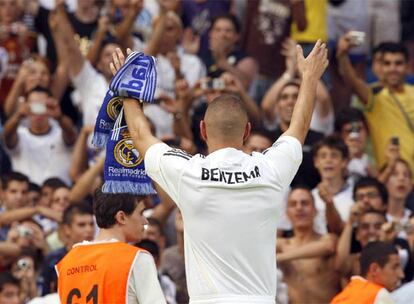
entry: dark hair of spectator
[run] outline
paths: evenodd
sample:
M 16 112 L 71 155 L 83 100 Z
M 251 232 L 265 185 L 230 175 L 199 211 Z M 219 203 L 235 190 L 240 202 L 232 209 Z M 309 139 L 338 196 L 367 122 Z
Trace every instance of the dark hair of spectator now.
M 58 189 L 59 188 L 64 187 L 68 188 L 68 186 L 60 179 L 56 177 L 52 177 L 44 181 L 42 188 L 45 187 L 51 188 L 54 190 Z
M 289 194 L 290 195 L 293 191 L 298 190 L 304 190 L 308 192 L 310 197 L 313 204 L 315 204 L 314 198 L 311 191 L 313 190 L 308 186 L 304 184 L 297 184 L 293 186 L 292 186 L 290 191 Z
M 361 177 L 356 183 L 353 190 L 353 196 L 354 202 L 356 199 L 356 194 L 359 189 L 364 188 L 371 187 L 375 187 L 378 191 L 381 197 L 383 204 L 387 205 L 388 199 L 388 192 L 385 186 L 379 181 L 375 178 L 371 177 Z
M 71 224 L 73 220 L 76 215 L 93 215 L 93 211 L 92 209 L 89 205 L 82 203 L 78 203 L 80 204 L 74 204 L 70 205 L 64 210 L 62 219 L 62 223 L 66 225 L 71 225 Z
M 158 259 L 159 257 L 159 248 L 156 242 L 153 241 L 148 239 L 143 239 L 142 241 L 136 244 L 135 245 L 135 246 L 143 249 L 148 251 L 153 257 L 154 259 Z
M 331 149 L 337 150 L 341 152 L 342 156 L 345 160 L 349 158 L 349 152 L 347 147 L 343 140 L 339 137 L 335 135 L 331 135 L 324 138 L 320 141 L 315 144 L 312 149 L 312 154 L 315 158 L 319 150 L 323 147 L 327 147 Z
M 41 86 L 37 86 L 27 92 L 26 93 L 26 100 L 32 93 L 36 92 L 37 93 L 43 93 L 47 94 L 48 97 L 52 96 L 51 91 L 47 88 Z
M 158 231 L 159 231 L 160 235 L 164 235 L 164 231 L 162 225 L 159 220 L 158 220 L 154 218 L 150 217 L 151 218 L 147 218 L 148 224 L 149 226 L 153 226 L 157 227 Z
M 412 178 L 412 174 L 413 174 L 410 167 L 409 163 L 404 159 L 400 158 L 399 157 L 396 161 L 396 163 L 401 163 L 405 165 L 409 172 L 409 177 Z M 380 173 L 383 173 L 386 168 L 387 168 L 388 164 L 386 163 L 379 169 Z
M 27 190 L 36 192 L 40 193 L 41 191 L 41 190 L 40 186 L 34 183 L 30 182 L 29 183 L 29 189 Z
M 241 30 L 241 26 L 239 21 L 237 17 L 235 15 L 227 13 L 223 14 L 220 14 L 213 18 L 211 28 L 213 28 L 216 22 L 223 19 L 230 21 L 233 25 L 235 31 L 239 34 Z
M 2 292 L 4 287 L 8 284 L 16 286 L 20 289 L 20 283 L 18 279 L 13 276 L 10 272 L 1 272 L 0 275 L 0 292 Z
M 385 211 L 381 211 L 370 208 L 371 209 L 368 209 L 362 212 L 359 217 L 361 218 L 363 216 L 367 214 L 375 214 L 379 215 L 384 218 L 384 221 L 388 221 L 386 219 L 386 213 Z
M 398 251 L 392 244 L 379 241 L 374 241 L 376 242 L 371 242 L 366 245 L 363 249 L 361 253 L 360 259 L 360 263 L 361 275 L 365 277 L 368 273 L 370 265 L 376 262 L 381 268 L 385 266 L 389 260 L 389 256 L 394 254 L 398 256 Z
M 339 132 L 341 132 L 344 125 L 349 123 L 356 122 L 363 122 L 364 125 L 367 130 L 367 126 L 365 118 L 363 114 L 360 110 L 353 108 L 345 108 L 337 115 L 334 126 L 335 128 L 335 132 L 341 133 Z
M 409 59 L 409 54 L 408 50 L 405 45 L 401 43 L 391 42 L 384 42 L 379 45 L 373 50 L 373 54 L 380 52 L 383 54 L 388 53 L 394 53 L 392 54 L 398 53 L 403 55 L 407 62 Z
M 116 194 L 108 193 L 103 193 L 99 187 L 95 194 L 93 207 L 94 213 L 96 217 L 97 224 L 99 228 L 110 228 L 116 224 L 115 215 L 116 217 L 117 212 L 122 211 L 127 215 L 131 215 L 137 207 L 139 201 L 145 197 L 141 196 L 138 196 L 126 193 L 120 193 Z
M 2 177 L 2 189 L 4 190 L 8 188 L 10 182 L 14 181 L 21 182 L 25 182 L 29 184 L 29 180 L 27 176 L 21 173 L 17 172 L 10 172 Z

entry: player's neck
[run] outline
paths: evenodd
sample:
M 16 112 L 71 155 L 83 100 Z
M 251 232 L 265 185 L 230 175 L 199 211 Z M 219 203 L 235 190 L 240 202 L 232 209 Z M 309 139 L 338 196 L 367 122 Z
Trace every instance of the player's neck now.
M 126 242 L 126 239 L 124 235 L 121 230 L 114 227 L 115 228 L 104 229 L 100 229 L 99 233 L 95 240 L 98 241 L 103 241 L 108 240 L 115 239 L 121 242 Z
M 210 154 L 218 150 L 226 148 L 233 148 L 238 150 L 242 150 L 243 146 L 243 143 L 241 142 L 233 142 L 235 143 L 227 142 L 217 142 L 213 143 L 209 143 L 208 148 L 208 153 Z

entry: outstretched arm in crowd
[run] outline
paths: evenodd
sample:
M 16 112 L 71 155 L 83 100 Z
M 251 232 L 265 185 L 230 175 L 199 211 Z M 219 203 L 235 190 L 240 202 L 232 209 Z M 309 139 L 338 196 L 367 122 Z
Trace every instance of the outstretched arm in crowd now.
M 70 177 L 73 182 L 76 182 L 82 174 L 86 171 L 88 167 L 87 160 L 87 143 L 89 135 L 93 132 L 94 127 L 90 125 L 85 125 L 87 126 L 83 126 L 76 141 L 72 155 L 70 168 L 69 173 Z
M 351 86 L 353 90 L 357 95 L 363 104 L 367 104 L 369 100 L 370 92 L 369 87 L 363 79 L 359 78 L 348 57 L 348 53 L 352 46 L 351 40 L 348 35 L 344 35 L 339 39 L 337 47 L 337 51 L 336 56 L 341 74 L 346 82 Z
M 64 64 L 66 64 L 70 76 L 73 77 L 77 76 L 80 73 L 85 62 L 85 59 L 82 54 L 79 48 L 74 39 L 75 34 L 64 7 L 61 3 L 61 5 L 57 6 L 54 14 L 58 22 L 51 28 L 54 39 L 59 43 L 55 46 L 59 49 L 57 54 L 63 54 L 59 57 L 64 60 Z
M 104 160 L 103 156 L 97 160 L 97 162 L 93 165 L 81 175 L 71 189 L 69 195 L 69 200 L 72 204 L 79 203 L 89 195 L 93 192 L 96 182 L 97 178 L 101 176 L 104 168 Z
M 335 236 L 331 234 L 324 235 L 319 240 L 300 246 L 288 251 L 284 251 L 282 246 L 281 252 L 277 254 L 277 262 L 285 262 L 297 259 L 318 258 L 325 256 L 329 256 L 334 254 L 336 250 L 336 240 L 337 240 Z
M 138 150 L 141 156 L 145 158 L 146 151 L 153 145 L 162 142 L 152 134 L 150 124 L 144 114 L 140 104 L 137 100 L 130 98 L 125 98 L 123 102 L 125 116 L 129 131 L 133 140 L 135 146 Z M 111 72 L 115 75 L 117 71 L 121 68 L 125 61 L 125 57 L 120 49 L 116 49 L 116 52 L 113 53 L 113 61 L 111 64 Z
M 298 68 L 302 75 L 302 82 L 300 87 L 299 94 L 292 116 L 291 122 L 289 128 L 284 134 L 295 137 L 303 144 L 309 128 L 313 110 L 314 109 L 317 85 L 320 78 L 328 65 L 327 53 L 327 49 L 325 44 L 318 40 L 315 45 L 311 53 L 310 53 L 305 60 L 301 47 L 297 45 Z
M 334 266 L 336 270 L 343 274 L 348 274 L 352 272 L 352 268 L 351 249 L 352 236 L 354 223 L 356 222 L 360 213 L 361 209 L 360 205 L 354 204 L 351 208 L 350 216 L 347 222 L 345 223 L 344 228 L 340 236 L 338 243 Z
M 154 208 L 151 217 L 157 219 L 160 223 L 165 224 L 172 211 L 173 211 L 176 206 L 172 199 L 168 196 L 168 195 L 158 184 L 154 183 L 157 192 L 161 202 L 156 206 Z

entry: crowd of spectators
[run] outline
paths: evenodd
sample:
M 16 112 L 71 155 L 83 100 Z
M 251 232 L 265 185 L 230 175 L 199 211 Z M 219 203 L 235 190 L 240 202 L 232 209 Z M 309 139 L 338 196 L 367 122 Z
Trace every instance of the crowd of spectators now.
M 221 94 L 237 94 L 246 107 L 253 129 L 244 146 L 245 153 L 260 153 L 269 147 L 289 126 L 301 81 L 296 62 L 295 49 L 299 43 L 307 54 L 319 37 L 328 44 L 330 65 L 318 86 L 311 126 L 303 147 L 303 161 L 281 208 L 277 236 L 278 282 L 277 303 L 327 303 L 343 290 L 353 276 L 364 276 L 372 270 L 361 269 L 361 253 L 371 242 L 380 241 L 394 245 L 404 276 L 398 274 L 398 283 L 385 286 L 397 302 L 407 294 L 414 296 L 412 287 L 414 271 L 414 85 L 414 1 L 406 0 L 66 0 L 0 0 L 0 181 L 0 303 L 56 303 L 57 278 L 53 267 L 75 243 L 95 238 L 96 227 L 91 206 L 93 194 L 103 183 L 104 152 L 93 147 L 91 140 L 96 117 L 112 76 L 109 65 L 116 47 L 144 52 L 157 58 L 158 82 L 155 102 L 144 106 L 144 112 L 152 124 L 155 135 L 168 144 L 191 153 L 208 153 L 200 135 L 199 124 L 209 102 Z M 146 198 L 148 222 L 144 241 L 137 245 L 153 253 L 159 272 L 159 279 L 168 303 L 188 303 L 184 261 L 184 228 L 181 215 L 170 198 L 157 186 L 158 195 Z

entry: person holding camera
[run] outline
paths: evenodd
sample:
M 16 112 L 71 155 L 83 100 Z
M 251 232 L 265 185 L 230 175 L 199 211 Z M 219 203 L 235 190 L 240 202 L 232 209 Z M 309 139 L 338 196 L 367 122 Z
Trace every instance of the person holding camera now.
M 20 282 L 20 298 L 23 304 L 29 300 L 37 296 L 37 275 L 36 271 L 34 258 L 28 253 L 22 253 L 22 255 L 13 263 L 12 268 L 12 273 Z
M 364 112 L 368 125 L 372 140 L 377 166 L 382 167 L 386 161 L 386 148 L 391 138 L 398 135 L 400 147 L 401 155 L 407 161 L 412 172 L 414 171 L 414 86 L 405 83 L 405 79 L 409 69 L 409 55 L 407 50 L 401 43 L 389 43 L 382 51 L 382 66 L 383 78 L 381 83 L 370 86 L 362 79 L 357 74 L 350 61 L 348 54 L 351 49 L 355 46 L 355 41 L 348 33 L 340 38 L 337 47 L 337 51 L 336 55 L 343 78 L 349 84 L 364 106 Z
M 4 128 L 4 138 L 7 149 L 10 151 L 12 165 L 14 169 L 25 174 L 30 177 L 30 180 L 38 184 L 42 184 L 47 178 L 57 176 L 69 183 L 70 148 L 74 143 L 76 139 L 76 131 L 71 119 L 61 113 L 59 102 L 52 98 L 50 93 L 47 89 L 40 87 L 36 87 L 27 93 L 26 102 L 20 104 L 18 111 L 6 121 Z

